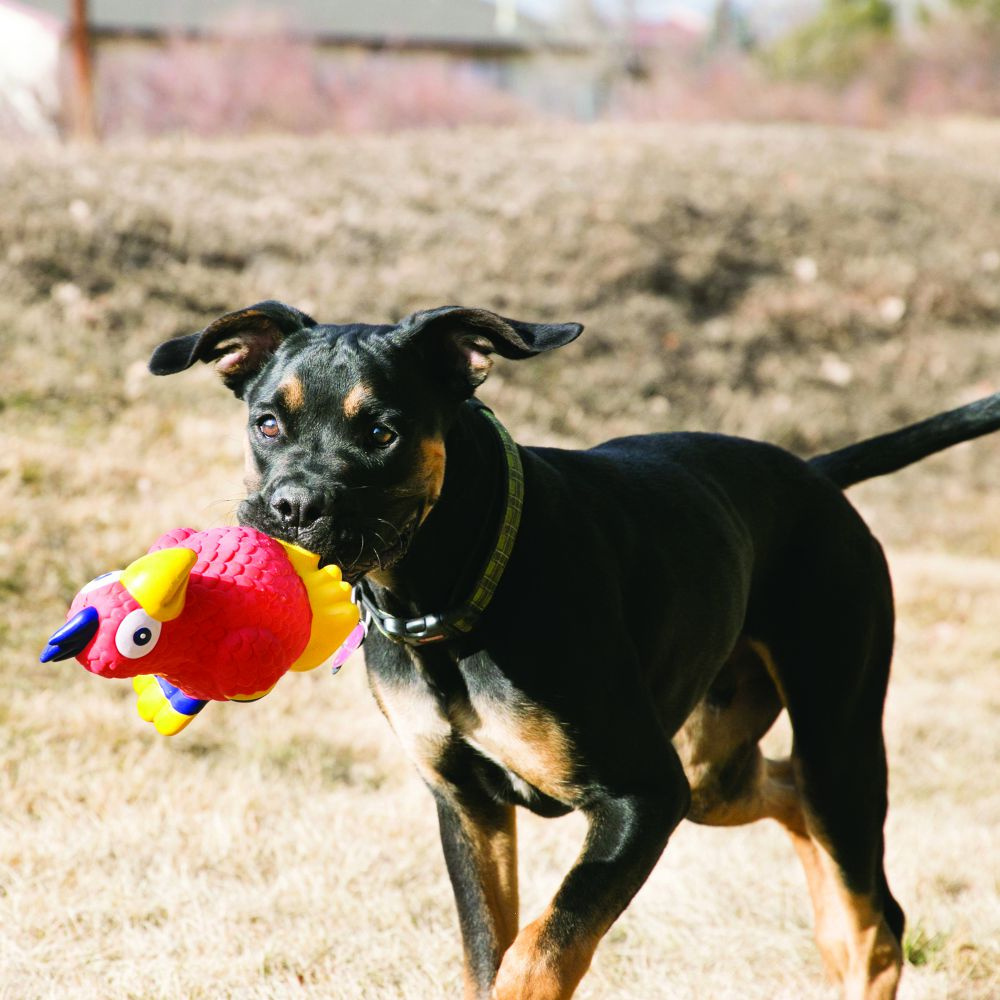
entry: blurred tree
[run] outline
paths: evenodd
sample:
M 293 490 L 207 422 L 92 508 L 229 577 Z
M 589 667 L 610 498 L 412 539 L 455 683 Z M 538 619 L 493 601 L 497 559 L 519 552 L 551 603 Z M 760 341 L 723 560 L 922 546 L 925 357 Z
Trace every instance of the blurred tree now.
M 1000 22 L 1000 0 L 950 0 L 950 6 L 960 11 L 983 17 Z
M 886 0 L 825 0 L 822 8 L 814 18 L 781 39 L 766 53 L 765 61 L 776 75 L 800 79 L 814 79 L 834 85 L 846 84 L 870 60 L 875 50 L 893 38 L 895 23 L 893 4 Z M 1000 0 L 982 0 L 999 4 Z
M 986 13 L 991 16 L 1000 18 L 1000 0 L 950 0 L 951 6 L 963 10 Z
M 716 0 L 713 11 L 708 43 L 710 50 L 724 49 L 748 51 L 755 47 L 755 39 L 745 11 L 732 0 Z

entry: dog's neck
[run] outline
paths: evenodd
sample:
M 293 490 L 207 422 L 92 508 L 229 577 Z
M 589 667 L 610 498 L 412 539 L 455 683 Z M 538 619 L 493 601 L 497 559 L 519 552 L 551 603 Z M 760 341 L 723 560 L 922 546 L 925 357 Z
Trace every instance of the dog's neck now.
M 447 612 L 467 601 L 494 547 L 506 504 L 507 476 L 502 443 L 487 419 L 472 407 L 463 405 L 445 440 L 445 476 L 439 500 L 419 528 L 405 556 L 390 569 L 366 576 L 381 610 L 401 617 Z

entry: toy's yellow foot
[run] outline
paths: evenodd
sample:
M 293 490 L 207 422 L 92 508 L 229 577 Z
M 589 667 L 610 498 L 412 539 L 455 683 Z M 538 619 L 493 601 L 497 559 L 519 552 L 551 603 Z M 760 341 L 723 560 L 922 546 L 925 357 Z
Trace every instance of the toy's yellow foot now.
M 343 581 L 340 568 L 332 564 L 319 568 L 319 556 L 297 546 L 278 540 L 286 552 L 295 570 L 304 583 L 313 615 L 310 636 L 307 646 L 290 668 L 295 671 L 305 671 L 317 667 L 331 656 L 347 638 L 358 623 L 360 618 L 358 608 L 351 601 L 351 586 Z
M 182 691 L 156 675 L 139 675 L 133 678 L 133 687 L 137 694 L 137 712 L 143 720 L 151 723 L 163 735 L 170 736 L 175 735 L 187 726 L 201 710 L 207 702 L 186 696 Z

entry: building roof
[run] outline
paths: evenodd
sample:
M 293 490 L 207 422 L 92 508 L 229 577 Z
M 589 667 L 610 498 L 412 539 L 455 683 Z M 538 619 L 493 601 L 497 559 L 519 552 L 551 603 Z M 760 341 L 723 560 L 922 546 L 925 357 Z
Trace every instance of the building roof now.
M 292 32 L 321 40 L 357 41 L 361 44 L 509 48 L 574 44 L 542 23 L 519 12 L 513 24 L 498 15 L 497 4 L 486 0 L 287 0 L 249 0 L 89 0 L 89 20 L 95 34 L 213 34 L 234 14 L 252 12 L 279 16 Z M 69 0 L 19 0 L 22 5 L 68 19 Z

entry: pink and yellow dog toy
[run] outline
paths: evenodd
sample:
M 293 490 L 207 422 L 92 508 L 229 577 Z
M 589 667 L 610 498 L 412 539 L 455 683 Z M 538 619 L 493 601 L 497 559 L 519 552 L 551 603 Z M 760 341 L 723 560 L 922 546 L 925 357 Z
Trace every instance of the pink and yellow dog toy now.
M 103 677 L 133 678 L 140 716 L 166 735 L 177 734 L 211 700 L 253 701 L 266 695 L 287 670 L 304 671 L 320 665 L 339 649 L 336 665 L 359 644 L 359 614 L 338 566 L 319 567 L 318 556 L 249 528 L 228 527 L 199 532 L 184 527 L 162 535 L 146 554 L 123 570 L 104 574 L 83 587 L 70 606 L 67 623 L 52 635 L 40 658 L 43 663 L 75 657 L 90 671 Z

